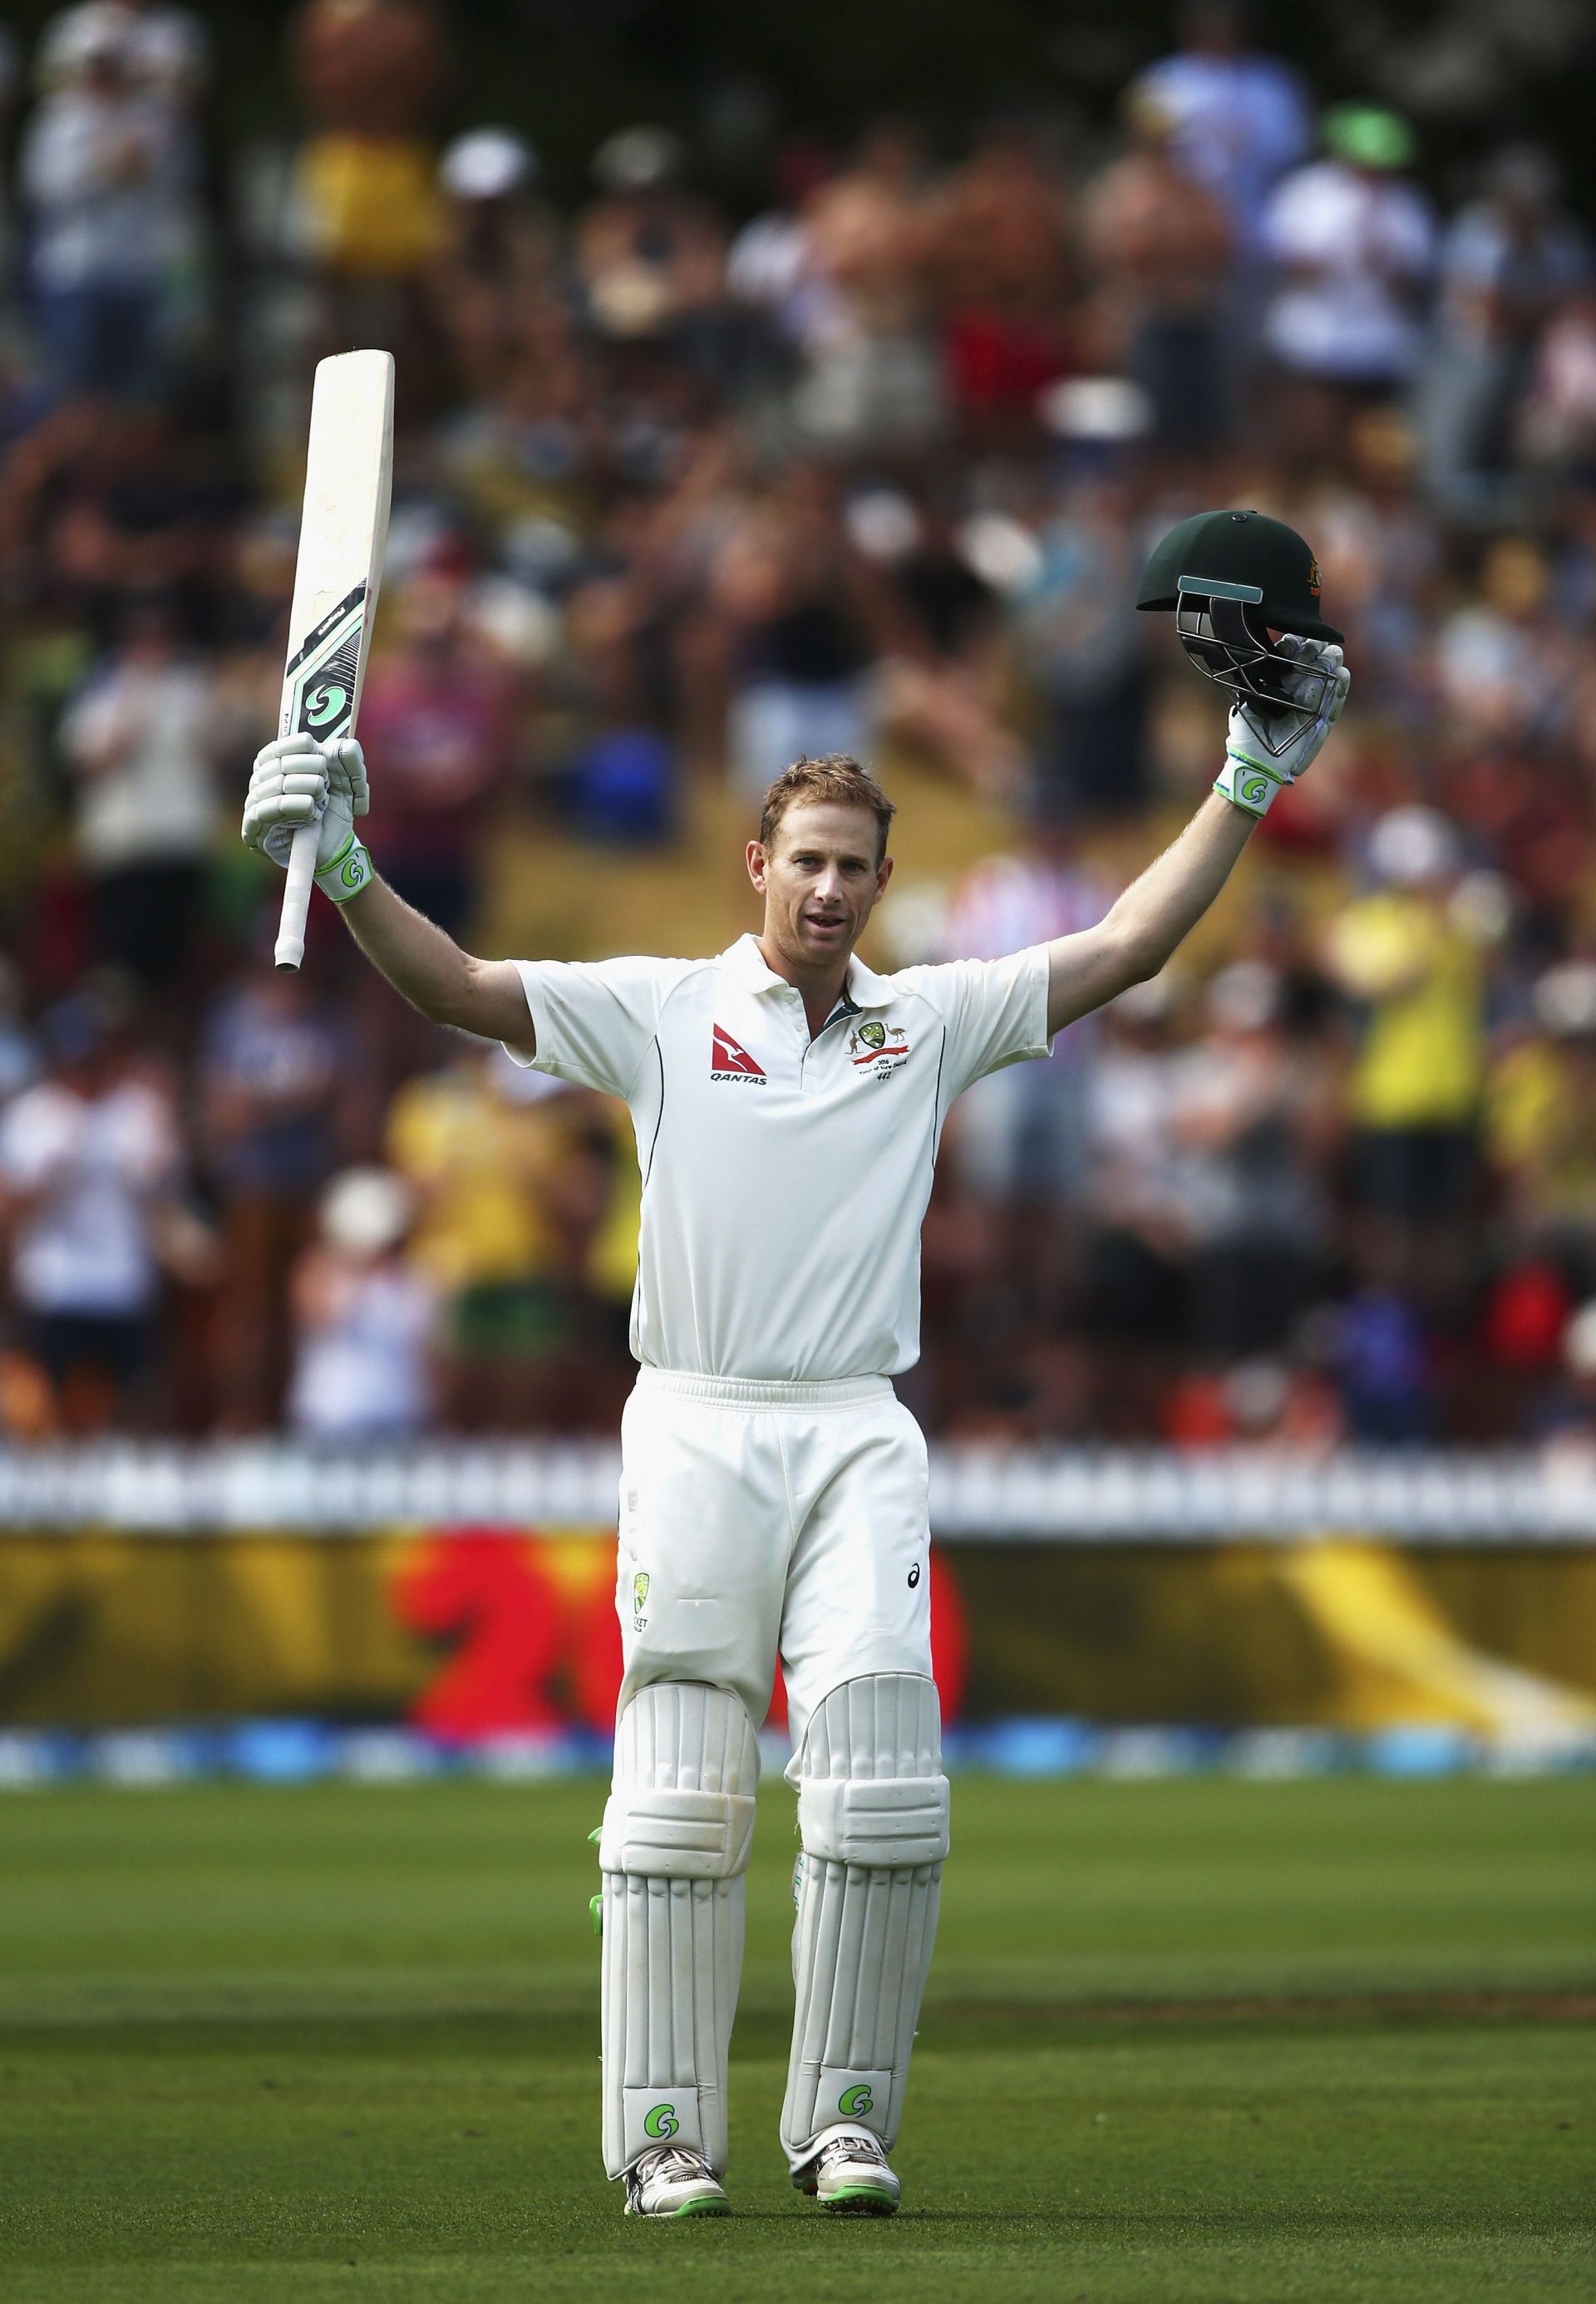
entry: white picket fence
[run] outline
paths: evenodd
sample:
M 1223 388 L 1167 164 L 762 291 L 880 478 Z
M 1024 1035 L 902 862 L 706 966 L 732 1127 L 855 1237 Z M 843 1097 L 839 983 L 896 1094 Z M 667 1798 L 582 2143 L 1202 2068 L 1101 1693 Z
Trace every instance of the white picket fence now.
M 1251 1449 L 1182 1453 L 1157 1449 L 1014 1448 L 955 1444 L 932 1448 L 930 1498 L 933 1531 L 945 1539 L 999 1542 L 1202 1543 L 1230 1537 L 1293 1544 L 1333 1534 L 1370 1534 L 1409 1545 L 1581 1545 L 1596 1541 L 1596 1465 L 1517 1452 L 1344 1452 L 1314 1459 Z M 116 1443 L 0 1450 L 0 1529 L 72 1533 L 97 1527 L 162 1535 L 294 1529 L 335 1537 L 382 1526 L 566 1528 L 614 1520 L 619 1457 L 612 1444 L 590 1442 L 436 1442 L 399 1450 L 326 1451 L 285 1442 L 186 1444 Z

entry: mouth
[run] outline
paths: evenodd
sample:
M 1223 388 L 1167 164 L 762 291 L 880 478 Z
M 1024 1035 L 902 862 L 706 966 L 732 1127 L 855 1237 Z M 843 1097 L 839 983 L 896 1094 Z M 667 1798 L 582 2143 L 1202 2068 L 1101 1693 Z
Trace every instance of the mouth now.
M 845 934 L 848 924 L 845 915 L 803 915 L 802 923 L 809 934 L 828 940 L 835 940 Z

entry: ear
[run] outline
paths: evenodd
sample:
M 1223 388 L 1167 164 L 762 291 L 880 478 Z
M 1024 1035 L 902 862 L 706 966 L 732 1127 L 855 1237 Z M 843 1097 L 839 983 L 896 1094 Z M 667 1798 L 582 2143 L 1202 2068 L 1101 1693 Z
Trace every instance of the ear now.
M 757 840 L 751 840 L 747 844 L 745 854 L 746 866 L 750 878 L 756 890 L 763 894 L 767 889 L 768 871 L 766 852 L 762 843 Z
M 895 860 L 890 854 L 883 857 L 877 874 L 876 892 L 878 900 L 884 894 L 893 872 Z

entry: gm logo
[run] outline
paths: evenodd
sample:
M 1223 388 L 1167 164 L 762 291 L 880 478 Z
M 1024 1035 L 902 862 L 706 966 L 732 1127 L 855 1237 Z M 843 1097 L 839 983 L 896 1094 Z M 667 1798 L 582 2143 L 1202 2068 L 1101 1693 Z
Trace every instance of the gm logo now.
M 862 2118 L 869 2114 L 873 2108 L 872 2090 L 869 2084 L 862 2083 L 851 2087 L 844 2091 L 838 2101 L 838 2110 L 845 2118 Z
M 652 2139 L 666 2139 L 677 2133 L 680 2124 L 674 2112 L 674 2105 L 668 2103 L 662 2103 L 651 2108 L 643 2121 L 643 2131 Z

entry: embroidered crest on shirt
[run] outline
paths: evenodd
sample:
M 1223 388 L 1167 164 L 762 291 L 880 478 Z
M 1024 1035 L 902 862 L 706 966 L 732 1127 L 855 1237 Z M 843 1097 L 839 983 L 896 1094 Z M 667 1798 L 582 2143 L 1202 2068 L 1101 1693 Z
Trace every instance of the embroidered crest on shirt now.
M 725 1029 L 717 1023 L 712 1026 L 712 1042 L 709 1076 L 712 1081 L 751 1081 L 765 1085 L 768 1078 L 761 1066 Z
M 891 1077 L 903 1067 L 911 1050 L 904 1027 L 871 1019 L 857 1027 L 849 1036 L 849 1051 L 855 1068 L 877 1079 Z

